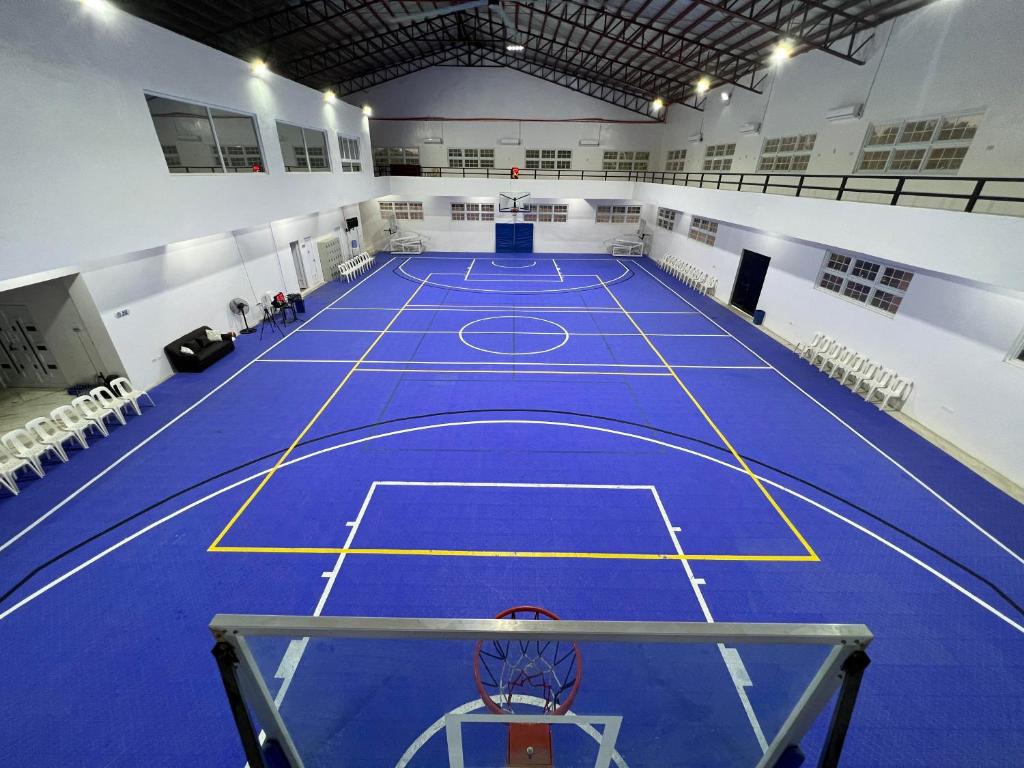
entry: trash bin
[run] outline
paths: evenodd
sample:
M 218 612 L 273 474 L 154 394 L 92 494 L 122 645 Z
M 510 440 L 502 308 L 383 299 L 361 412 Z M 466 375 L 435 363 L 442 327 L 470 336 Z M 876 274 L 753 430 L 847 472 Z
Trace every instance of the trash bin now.
M 755 309 L 753 316 L 753 323 L 758 326 L 762 325 L 765 315 L 765 310 Z
M 303 314 L 305 313 L 305 306 L 303 297 L 298 293 L 288 294 L 288 299 L 292 304 L 296 313 Z

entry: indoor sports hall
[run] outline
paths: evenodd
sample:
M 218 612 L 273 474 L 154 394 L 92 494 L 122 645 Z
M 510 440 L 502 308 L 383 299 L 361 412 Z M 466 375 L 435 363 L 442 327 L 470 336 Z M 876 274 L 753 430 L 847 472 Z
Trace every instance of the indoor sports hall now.
M 1024 273 L 1012 245 L 1024 236 L 1024 105 L 1016 88 L 1022 8 L 1010 0 L 845 2 L 443 2 L 44 0 L 0 7 L 0 95 L 12 118 L 0 125 L 6 170 L 0 226 L 0 743 L 10 766 L 617 766 L 755 767 L 838 766 L 1013 766 L 1024 762 L 1024 503 L 1020 395 L 1024 388 Z

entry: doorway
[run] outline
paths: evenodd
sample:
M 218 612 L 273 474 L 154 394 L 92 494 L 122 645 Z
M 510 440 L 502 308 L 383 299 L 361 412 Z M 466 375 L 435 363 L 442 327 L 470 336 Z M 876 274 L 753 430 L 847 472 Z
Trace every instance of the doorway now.
M 309 283 L 306 274 L 305 266 L 299 248 L 299 244 L 297 240 L 290 243 L 290 249 L 296 274 L 298 284 L 300 290 L 305 290 L 309 288 Z
M 511 253 L 533 253 L 533 223 L 510 223 L 508 224 L 495 224 L 495 251 Z
M 769 257 L 744 249 L 729 303 L 748 314 L 753 315 L 756 309 L 770 261 Z

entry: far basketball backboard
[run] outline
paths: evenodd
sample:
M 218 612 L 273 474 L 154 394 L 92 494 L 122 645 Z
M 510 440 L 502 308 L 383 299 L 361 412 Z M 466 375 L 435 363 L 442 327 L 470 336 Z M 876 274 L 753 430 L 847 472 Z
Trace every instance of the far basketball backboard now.
M 539 620 L 518 608 L 505 619 L 434 619 L 217 615 L 210 626 L 218 643 L 214 648 L 250 768 L 345 766 L 403 768 L 543 765 L 606 768 L 671 765 L 698 768 L 799 766 L 800 742 L 839 692 L 824 744 L 809 745 L 823 754 L 820 766 L 837 765 L 872 635 L 864 625 L 841 625 Z
M 515 195 L 501 193 L 499 197 L 498 211 L 504 213 L 514 213 L 527 212 L 531 210 L 530 201 L 530 193 L 523 193 Z

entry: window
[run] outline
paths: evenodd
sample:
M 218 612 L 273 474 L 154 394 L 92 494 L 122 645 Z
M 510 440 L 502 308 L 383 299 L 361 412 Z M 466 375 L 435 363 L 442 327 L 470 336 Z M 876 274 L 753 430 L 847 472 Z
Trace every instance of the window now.
M 956 115 L 903 121 L 883 125 L 869 124 L 862 150 L 854 171 L 869 173 L 945 172 L 959 171 L 978 126 L 980 115 Z
M 891 315 L 896 313 L 913 277 L 911 272 L 879 262 L 832 253 L 827 253 L 818 280 L 819 287 Z
M 277 122 L 277 129 L 286 171 L 291 172 L 327 172 L 331 171 L 327 141 L 327 135 L 325 131 L 297 126 L 281 122 Z
M 597 206 L 595 223 L 611 223 L 615 224 L 630 223 L 640 223 L 641 206 L 625 205 L 616 205 L 614 206 Z
M 694 216 L 691 221 L 690 227 L 688 233 L 688 237 L 697 241 L 711 246 L 715 245 L 718 228 L 718 222 L 710 220 L 705 218 Z
M 572 150 L 562 149 L 526 149 L 525 154 L 525 169 L 567 170 L 572 168 Z
M 379 204 L 381 215 L 385 218 L 393 218 L 397 220 L 423 220 L 423 206 L 422 202 L 391 201 L 381 201 Z
M 704 171 L 730 171 L 733 157 L 735 153 L 736 143 L 726 144 L 710 145 L 706 147 L 705 152 L 703 166 Z
M 671 231 L 674 231 L 677 213 L 675 210 L 664 208 L 659 208 L 658 210 L 656 222 L 657 226 Z
M 495 204 L 468 203 L 451 203 L 451 220 L 456 221 L 494 221 Z
M 359 138 L 348 137 L 338 134 L 338 138 L 342 172 L 360 172 L 361 168 L 360 145 Z
M 804 134 L 778 138 L 766 139 L 763 145 L 760 159 L 757 167 L 757 171 L 803 171 L 807 169 L 816 138 L 816 134 Z
M 648 169 L 650 153 L 646 151 L 603 151 L 602 170 L 633 171 L 642 171 Z
M 419 152 L 419 147 L 378 147 L 373 150 L 374 166 L 406 165 L 420 165 Z
M 494 149 L 472 149 L 448 148 L 448 163 L 449 167 L 458 168 L 494 168 Z
M 687 153 L 687 149 L 681 149 L 677 150 L 672 150 L 667 153 L 666 164 L 665 171 L 670 172 L 683 171 Z
M 525 213 L 523 220 L 527 222 L 554 223 L 563 223 L 567 222 L 567 214 L 568 208 L 567 204 L 541 204 L 532 206 L 530 211 Z
M 252 115 L 146 94 L 146 100 L 168 170 L 173 173 L 256 173 L 266 171 L 255 120 Z

